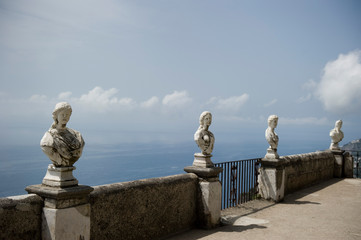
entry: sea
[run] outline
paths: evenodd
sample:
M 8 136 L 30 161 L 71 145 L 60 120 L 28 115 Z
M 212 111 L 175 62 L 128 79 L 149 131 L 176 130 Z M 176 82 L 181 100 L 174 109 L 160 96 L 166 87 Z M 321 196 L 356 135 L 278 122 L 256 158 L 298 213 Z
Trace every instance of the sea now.
M 166 176 L 185 173 L 184 167 L 192 165 L 195 153 L 200 151 L 194 142 L 187 142 L 185 143 L 128 143 L 113 145 L 101 145 L 91 144 L 85 145 L 82 156 L 75 164 L 76 169 L 73 173 L 74 177 L 78 179 L 79 184 L 92 186 L 150 178 Z M 0 197 L 12 196 L 26 194 L 25 187 L 29 185 L 40 184 L 46 172 L 48 166 L 51 162 L 37 144 L 33 146 L 0 146 Z M 264 157 L 268 145 L 264 142 L 258 142 L 236 143 L 217 143 L 213 152 L 212 162 L 216 163 L 246 159 L 259 158 Z M 327 148 L 327 144 L 321 143 L 309 143 L 307 144 L 285 144 L 278 151 L 280 155 L 286 155 L 310 152 Z

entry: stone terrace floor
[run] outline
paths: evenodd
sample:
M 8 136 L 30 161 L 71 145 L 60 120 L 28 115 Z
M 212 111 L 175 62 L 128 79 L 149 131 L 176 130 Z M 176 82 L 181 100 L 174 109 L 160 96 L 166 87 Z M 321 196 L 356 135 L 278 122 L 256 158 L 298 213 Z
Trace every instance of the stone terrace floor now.
M 317 240 L 324 239 L 346 240 L 350 239 L 361 240 L 361 179 L 332 179 L 327 181 L 293 193 L 286 196 L 283 202 L 277 204 L 263 200 L 256 200 L 245 204 L 240 207 L 227 209 L 222 211 L 223 221 L 225 225 L 212 230 L 205 230 L 195 229 L 169 238 L 166 240 L 204 240 L 263 239 L 271 240 L 274 239 L 313 239 Z

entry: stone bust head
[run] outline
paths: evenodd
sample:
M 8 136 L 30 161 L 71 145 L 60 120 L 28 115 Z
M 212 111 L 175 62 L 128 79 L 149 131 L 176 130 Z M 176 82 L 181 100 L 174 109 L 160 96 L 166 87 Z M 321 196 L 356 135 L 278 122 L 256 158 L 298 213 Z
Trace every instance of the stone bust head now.
M 265 136 L 269 144 L 271 149 L 276 150 L 277 150 L 278 144 L 278 140 L 279 142 L 278 136 L 274 131 L 274 130 L 277 126 L 278 122 L 278 116 L 276 115 L 270 115 L 268 119 L 268 128 L 266 129 Z
M 342 126 L 343 123 L 342 120 L 339 120 L 335 122 L 335 129 L 340 130 Z
M 61 102 L 57 104 L 56 105 L 53 111 L 52 115 L 54 122 L 51 127 L 52 128 L 65 127 L 69 120 L 72 113 L 72 109 L 69 103 L 65 102 Z
M 330 149 L 333 150 L 340 150 L 338 143 L 344 138 L 344 135 L 342 131 L 341 130 L 342 124 L 343 124 L 342 120 L 339 120 L 335 122 L 335 126 L 333 130 L 332 128 L 330 132 L 331 142 Z
M 81 134 L 77 131 L 70 128 L 66 127 L 72 113 L 72 109 L 69 103 L 61 102 L 56 105 L 53 111 L 52 116 L 54 121 L 50 128 L 44 135 L 40 142 L 40 146 L 43 151 L 49 158 L 53 163 L 54 167 L 71 167 L 79 159 L 82 154 L 82 151 L 85 144 Z
M 268 126 L 273 129 L 277 127 L 278 121 L 278 116 L 276 115 L 270 115 L 268 119 Z
M 202 112 L 199 119 L 199 123 L 200 125 L 198 129 L 194 135 L 194 139 L 198 146 L 201 150 L 203 155 L 209 155 L 212 153 L 215 139 L 213 133 L 208 130 L 209 126 L 211 125 L 212 119 L 212 115 L 209 111 L 205 111 L 203 112 Z
M 211 125 L 212 119 L 212 115 L 209 111 L 205 111 L 203 112 L 202 112 L 200 116 L 199 121 L 200 126 L 207 127 L 209 127 Z

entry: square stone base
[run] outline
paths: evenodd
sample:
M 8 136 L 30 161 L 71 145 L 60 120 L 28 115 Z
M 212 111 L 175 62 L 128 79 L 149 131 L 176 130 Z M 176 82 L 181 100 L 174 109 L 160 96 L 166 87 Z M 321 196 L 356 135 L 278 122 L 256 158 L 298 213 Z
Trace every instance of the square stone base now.
M 72 172 L 76 169 L 74 166 L 70 167 L 56 167 L 52 164 L 51 163 L 48 167 L 46 174 L 42 182 L 44 185 L 54 187 L 66 187 L 77 186 L 78 184 L 78 180 L 74 177 Z
M 281 168 L 282 169 L 279 169 L 275 167 L 267 167 L 261 166 L 259 173 L 258 179 L 259 185 L 259 192 L 262 198 L 276 202 L 278 202 L 282 201 L 284 197 L 285 187 L 285 170 Z
M 278 156 L 277 150 L 276 150 L 269 148 L 268 147 L 267 152 L 264 158 L 267 159 L 279 159 L 279 154 Z
M 340 178 L 343 177 L 343 167 L 344 159 L 343 155 L 345 151 L 341 150 L 332 150 L 331 152 L 333 153 L 335 158 L 334 167 L 334 177 Z
M 204 155 L 201 153 L 195 153 L 194 156 L 193 166 L 197 167 L 210 168 L 215 166 L 211 160 L 212 155 Z
M 219 226 L 221 218 L 221 199 L 222 195 L 221 184 L 219 181 L 210 182 L 206 181 L 199 182 L 201 192 L 200 217 L 200 223 L 202 228 L 209 229 Z
M 85 204 L 78 206 L 69 208 L 61 209 L 56 209 L 44 207 L 43 209 L 42 232 L 42 240 L 62 240 L 67 239 L 86 240 L 90 239 L 90 204 Z

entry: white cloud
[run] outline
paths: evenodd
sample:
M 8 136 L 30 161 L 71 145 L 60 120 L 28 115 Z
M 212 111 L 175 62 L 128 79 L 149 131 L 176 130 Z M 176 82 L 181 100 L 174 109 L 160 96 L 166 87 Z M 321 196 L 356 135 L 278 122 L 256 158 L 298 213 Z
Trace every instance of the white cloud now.
M 355 50 L 345 55 L 341 53 L 336 60 L 328 62 L 324 68 L 323 74 L 316 90 L 315 93 L 322 103 L 327 111 L 341 114 L 342 113 L 349 113 L 355 111 L 360 111 L 361 107 L 361 51 Z
M 82 102 L 88 103 L 92 103 L 94 102 L 106 104 L 112 103 L 116 103 L 117 102 L 117 98 L 116 97 L 112 97 L 119 91 L 117 89 L 113 88 L 112 88 L 108 90 L 104 90 L 100 87 L 95 87 L 95 88 L 91 90 L 86 94 L 82 95 L 79 100 Z
M 303 84 L 302 88 L 306 90 L 313 90 L 317 87 L 317 83 L 312 79 L 310 79 L 304 84 Z
M 30 101 L 35 102 L 40 102 L 45 101 L 47 100 L 47 96 L 46 95 L 42 95 L 36 94 L 34 96 L 33 94 L 30 98 Z
M 136 102 L 131 98 L 124 98 L 118 99 L 118 98 L 114 96 L 116 95 L 118 91 L 116 88 L 112 88 L 108 90 L 104 90 L 100 87 L 96 87 L 90 91 L 86 94 L 82 95 L 79 99 L 75 98 L 74 101 L 76 101 L 87 106 L 87 107 L 91 107 L 92 110 L 96 110 L 102 112 L 111 110 L 115 108 L 120 107 L 133 108 L 136 104 Z
M 141 103 L 141 107 L 146 108 L 151 108 L 158 104 L 159 102 L 159 98 L 155 96 L 154 96 L 149 99 Z
M 279 122 L 280 124 L 291 125 L 328 125 L 330 124 L 327 118 L 306 117 L 302 118 L 290 118 L 280 117 Z
M 58 95 L 58 99 L 61 100 L 68 100 L 72 94 L 72 92 L 68 91 L 67 92 L 63 92 Z
M 265 104 L 264 107 L 271 107 L 269 106 L 273 105 L 279 101 L 277 99 L 273 99 L 273 100 Z
M 122 106 L 128 107 L 132 107 L 131 108 L 135 106 L 136 104 L 136 102 L 131 98 L 122 98 L 118 100 L 117 103 Z
M 248 100 L 249 98 L 249 94 L 245 93 L 240 96 L 233 96 L 225 99 L 219 98 L 214 98 L 216 97 L 211 98 L 208 102 L 210 104 L 215 104 L 215 107 L 218 109 L 232 111 L 236 111 L 240 109 Z
M 299 103 L 303 103 L 308 101 L 312 98 L 312 94 L 310 93 L 305 96 L 301 96 L 297 101 Z
M 175 91 L 171 94 L 169 94 L 164 97 L 162 101 L 163 105 L 173 107 L 178 106 L 182 106 L 186 104 L 191 102 L 192 100 L 189 96 L 187 92 L 187 91 Z

